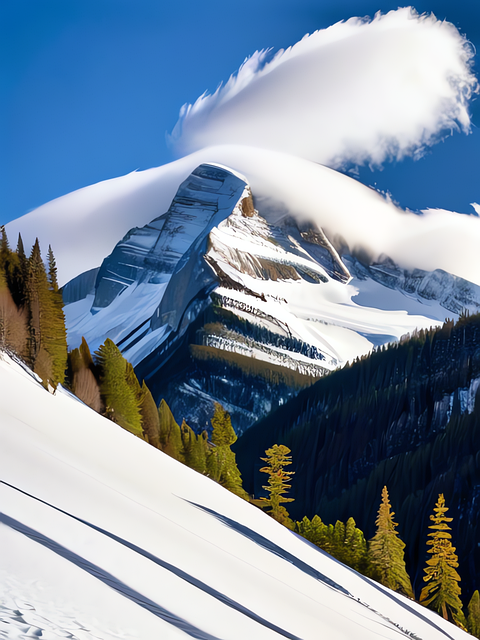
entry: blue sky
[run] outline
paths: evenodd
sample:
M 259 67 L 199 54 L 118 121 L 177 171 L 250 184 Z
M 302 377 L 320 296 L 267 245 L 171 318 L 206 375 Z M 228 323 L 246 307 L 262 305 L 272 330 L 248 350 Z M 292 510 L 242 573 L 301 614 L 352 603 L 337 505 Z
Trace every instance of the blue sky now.
M 0 7 L 0 78 L 2 99 L 0 103 L 0 224 L 9 221 L 60 195 L 98 181 L 169 162 L 174 158 L 164 139 L 175 125 L 181 105 L 195 100 L 204 90 L 213 91 L 255 50 L 268 47 L 276 49 L 292 45 L 305 35 L 343 19 L 398 8 L 398 2 L 359 0 L 245 0 L 241 3 L 213 0 L 178 0 L 174 3 L 161 0 L 2 0 Z M 387 163 L 382 171 L 360 168 L 359 179 L 389 193 L 405 208 L 439 207 L 470 212 L 469 202 L 480 202 L 479 166 L 480 160 L 480 99 L 472 103 L 472 135 L 456 134 L 433 147 L 427 156 L 416 162 L 409 158 L 398 163 Z M 433 0 L 412 5 L 420 12 L 433 11 L 438 18 L 450 20 L 480 50 L 480 4 L 471 0 L 446 1 Z

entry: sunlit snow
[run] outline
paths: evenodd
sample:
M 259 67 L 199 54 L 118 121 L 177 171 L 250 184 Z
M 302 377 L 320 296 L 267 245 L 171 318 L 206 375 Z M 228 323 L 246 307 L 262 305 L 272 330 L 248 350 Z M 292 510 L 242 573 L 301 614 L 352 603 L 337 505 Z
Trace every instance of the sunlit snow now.
M 0 359 L 2 402 L 0 409 L 1 449 L 0 577 L 3 588 L 0 598 L 0 636 L 14 639 L 27 637 L 138 640 L 188 638 L 233 640 L 286 638 L 307 640 L 325 636 L 330 639 L 467 638 L 466 634 L 426 609 L 367 580 L 302 540 L 254 507 L 231 494 L 212 481 L 187 468 L 97 414 L 59 388 L 54 396 L 6 355 Z

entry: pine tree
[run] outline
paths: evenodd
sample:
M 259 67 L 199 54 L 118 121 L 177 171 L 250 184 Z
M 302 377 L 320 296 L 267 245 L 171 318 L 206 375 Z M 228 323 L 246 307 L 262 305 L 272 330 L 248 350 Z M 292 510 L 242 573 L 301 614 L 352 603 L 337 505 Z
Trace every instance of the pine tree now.
M 479 592 L 477 589 L 473 594 L 468 606 L 468 610 L 467 623 L 468 632 L 473 636 L 480 639 L 480 597 Z
M 203 435 L 197 436 L 194 432 L 188 425 L 184 419 L 181 426 L 181 429 L 182 440 L 185 453 L 185 464 L 191 468 L 202 474 L 205 474 L 207 470 L 206 465 L 206 458 L 208 445 Z
M 52 357 L 54 382 L 63 383 L 65 376 L 65 371 L 67 364 L 67 345 L 65 321 L 63 310 L 63 299 L 58 287 L 56 263 L 51 246 L 49 244 L 48 257 L 48 281 L 49 285 L 50 299 L 48 323 L 46 327 L 45 344 L 46 349 Z
M 394 513 L 391 509 L 387 488 L 385 485 L 382 491 L 382 499 L 376 521 L 377 531 L 369 543 L 369 559 L 374 576 L 380 583 L 413 599 L 414 595 L 410 579 L 405 568 L 404 553 L 405 543 L 399 538 L 396 530 L 397 524 L 393 520 Z
M 333 535 L 331 539 L 332 550 L 331 553 L 333 556 L 343 563 L 345 563 L 346 556 L 345 541 L 345 525 L 342 521 L 337 520 L 333 528 Z
M 211 438 L 212 442 L 215 446 L 209 451 L 207 462 L 207 475 L 219 483 L 233 493 L 247 500 L 249 495 L 244 491 L 240 472 L 237 467 L 235 454 L 231 451 L 230 446 L 236 441 L 237 437 L 232 426 L 230 416 L 219 403 L 215 403 L 214 415 L 211 420 L 212 428 L 212 434 Z
M 22 236 L 18 233 L 18 243 L 16 252 L 12 251 L 6 261 L 4 266 L 8 287 L 12 296 L 13 300 L 19 309 L 23 309 L 27 304 L 27 289 L 28 267 L 28 262 L 23 247 Z
M 125 379 L 128 385 L 134 394 L 138 406 L 140 406 L 143 394 L 141 386 L 135 373 L 133 366 L 130 362 L 126 361 L 125 372 Z
M 50 244 L 49 246 L 47 255 L 48 267 L 48 279 L 50 286 L 51 290 L 55 292 L 55 294 L 59 290 L 58 286 L 57 273 L 56 261 Z
M 135 392 L 127 381 L 127 362 L 123 357 L 120 351 L 113 341 L 108 338 L 96 353 L 98 363 L 101 369 L 100 384 L 100 389 L 105 405 L 105 415 L 125 429 L 138 436 L 143 438 L 142 421 L 138 402 Z
M 85 338 L 83 337 L 80 345 L 79 350 L 84 366 L 88 367 L 97 378 L 96 371 L 96 367 L 87 342 Z
M 11 250 L 6 233 L 5 229 L 2 225 L 0 239 L 0 270 L 4 273 L 8 288 L 17 307 L 23 306 L 25 299 L 25 285 L 23 275 L 21 269 L 21 261 L 17 253 Z
M 181 462 L 185 462 L 185 454 L 181 434 L 180 427 L 176 422 L 172 413 L 166 401 L 162 399 L 158 408 L 159 422 L 160 426 L 159 429 L 160 447 L 162 451 L 171 457 Z
M 339 556 L 335 555 L 340 561 L 363 574 L 367 573 L 368 561 L 368 553 L 366 541 L 362 531 L 356 527 L 355 521 L 351 516 L 347 521 L 344 528 L 344 538 L 340 542 L 342 546 L 338 550 Z
M 29 315 L 30 349 L 30 360 L 34 370 L 40 375 L 45 382 L 53 378 L 53 372 L 51 364 L 47 366 L 46 358 L 42 354 L 41 363 L 42 374 L 37 370 L 36 363 L 41 347 L 45 350 L 44 340 L 42 335 L 45 328 L 45 322 L 49 307 L 49 296 L 48 283 L 44 265 L 41 256 L 38 238 L 37 238 L 33 247 L 28 263 L 27 295 L 28 299 Z
M 0 227 L 0 269 L 5 270 L 6 266 L 11 254 L 11 252 L 4 224 L 2 225 Z
M 17 244 L 17 248 L 16 252 L 18 256 L 23 269 L 24 269 L 24 274 L 26 277 L 27 271 L 27 265 L 28 261 L 25 253 L 23 240 L 21 234 L 19 233 Z
M 65 322 L 63 312 L 63 303 L 60 292 L 54 290 L 48 280 L 46 271 L 41 256 L 39 243 L 37 238 L 28 263 L 27 294 L 29 313 L 30 345 L 30 359 L 34 369 L 40 375 L 36 362 L 41 348 L 49 354 L 48 360 L 42 355 L 42 376 L 45 382 L 49 380 L 55 385 L 64 381 L 67 358 L 67 348 Z M 51 363 L 47 367 L 47 360 Z
M 160 423 L 158 411 L 154 400 L 150 391 L 144 381 L 143 382 L 141 390 L 140 409 L 142 420 L 142 425 L 144 434 L 148 442 L 153 446 L 160 449 Z
M 20 308 L 26 307 L 28 301 L 27 296 L 28 262 L 25 253 L 21 234 L 19 234 L 16 253 L 12 255 L 13 259 L 8 276 L 8 284 L 13 298 L 17 306 Z
M 286 471 L 283 468 L 291 464 L 290 449 L 284 445 L 276 445 L 266 450 L 266 458 L 260 459 L 268 464 L 259 470 L 264 473 L 268 474 L 268 484 L 262 488 L 268 492 L 269 496 L 260 498 L 260 502 L 263 508 L 269 509 L 268 514 L 276 520 L 289 528 L 293 528 L 293 524 L 283 503 L 292 502 L 294 498 L 286 498 L 285 495 L 291 487 L 289 481 L 294 472 Z
M 464 616 L 460 599 L 461 589 L 459 585 L 460 577 L 456 570 L 458 566 L 458 558 L 452 545 L 450 532 L 451 528 L 447 523 L 453 520 L 445 515 L 449 508 L 445 506 L 444 494 L 440 494 L 434 509 L 434 515 L 430 515 L 430 520 L 434 523 L 428 527 L 433 531 L 427 535 L 431 538 L 426 544 L 431 547 L 428 551 L 432 556 L 426 563 L 424 580 L 427 584 L 423 587 L 420 597 L 420 603 L 440 613 L 444 618 L 453 622 L 462 628 L 466 628 L 466 621 Z
M 226 446 L 230 447 L 238 439 L 232 426 L 230 416 L 219 403 L 216 402 L 214 406 L 214 414 L 211 419 L 212 431 L 212 435 L 211 440 L 217 447 L 222 446 Z

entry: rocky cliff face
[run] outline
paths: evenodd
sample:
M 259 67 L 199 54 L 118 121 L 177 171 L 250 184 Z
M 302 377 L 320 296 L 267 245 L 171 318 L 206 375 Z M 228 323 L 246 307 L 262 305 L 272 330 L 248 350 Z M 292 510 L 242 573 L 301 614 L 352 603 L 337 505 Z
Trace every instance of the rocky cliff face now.
M 324 284 L 333 279 L 344 284 L 350 280 L 350 274 L 320 229 L 307 225 L 301 228 L 291 219 L 284 220 L 281 225 L 271 225 L 256 212 L 249 186 L 241 177 L 219 166 L 201 165 L 182 183 L 168 211 L 144 227 L 132 229 L 118 244 L 99 270 L 92 290 L 92 273 L 83 275 L 64 288 L 70 345 L 75 346 L 83 335 L 94 350 L 108 337 L 115 341 L 150 386 L 158 401 L 165 396 L 180 418 L 187 417 L 194 428 L 203 428 L 211 415 L 214 400 L 230 408 L 238 432 L 338 364 L 338 358 L 329 345 L 303 339 L 286 299 L 281 296 L 281 283 L 307 282 L 313 284 Z M 243 382 L 245 389 L 239 394 L 226 382 L 226 376 Z M 265 283 L 275 284 L 271 292 L 264 292 Z M 252 358 L 256 360 L 255 372 L 247 361 Z
M 444 493 L 453 521 L 453 539 L 459 553 L 463 592 L 468 601 L 472 591 L 479 587 L 480 563 L 480 517 L 478 497 L 480 492 L 480 317 L 462 319 L 454 328 L 452 321 L 439 330 L 420 334 L 360 361 L 321 380 L 244 434 L 236 445 L 237 459 L 247 491 L 259 495 L 261 491 L 260 457 L 273 443 L 282 443 L 291 448 L 296 473 L 293 480 L 293 501 L 288 508 L 297 519 L 318 514 L 327 523 L 354 518 L 367 537 L 373 536 L 382 487 L 387 484 L 402 539 L 406 542 L 408 567 L 419 591 L 421 587 L 426 554 L 426 535 L 430 516 L 439 493 Z

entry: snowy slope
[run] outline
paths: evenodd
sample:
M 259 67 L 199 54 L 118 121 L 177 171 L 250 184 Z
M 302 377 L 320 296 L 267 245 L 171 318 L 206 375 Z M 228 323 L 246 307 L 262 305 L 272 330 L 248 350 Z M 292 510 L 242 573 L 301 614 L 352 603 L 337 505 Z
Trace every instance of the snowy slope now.
M 59 198 L 8 224 L 6 230 L 13 245 L 16 241 L 17 233 L 21 232 L 26 247 L 31 246 L 37 235 L 44 250 L 51 244 L 56 255 L 61 286 L 81 272 L 99 266 L 121 237 L 132 227 L 145 225 L 166 212 L 181 182 L 201 163 L 219 163 L 239 172 L 247 179 L 255 196 L 255 203 L 269 222 L 274 222 L 281 216 L 288 214 L 301 221 L 312 221 L 324 230 L 330 239 L 341 238 L 352 249 L 361 247 L 375 258 L 384 253 L 403 268 L 442 269 L 480 285 L 480 269 L 476 252 L 480 242 L 480 218 L 443 211 L 430 210 L 421 215 L 403 211 L 379 194 L 345 175 L 307 160 L 280 152 L 244 146 L 225 145 L 207 148 L 162 167 L 132 174 L 93 185 Z
M 295 638 L 363 639 L 382 638 L 460 639 L 468 636 L 430 611 L 359 576 L 274 522 L 265 514 L 94 413 L 60 388 L 53 396 L 16 363 L 5 356 L 0 360 L 1 498 L 0 530 L 1 558 L 0 636 L 8 638 L 134 639 L 167 638 L 232 639 Z

